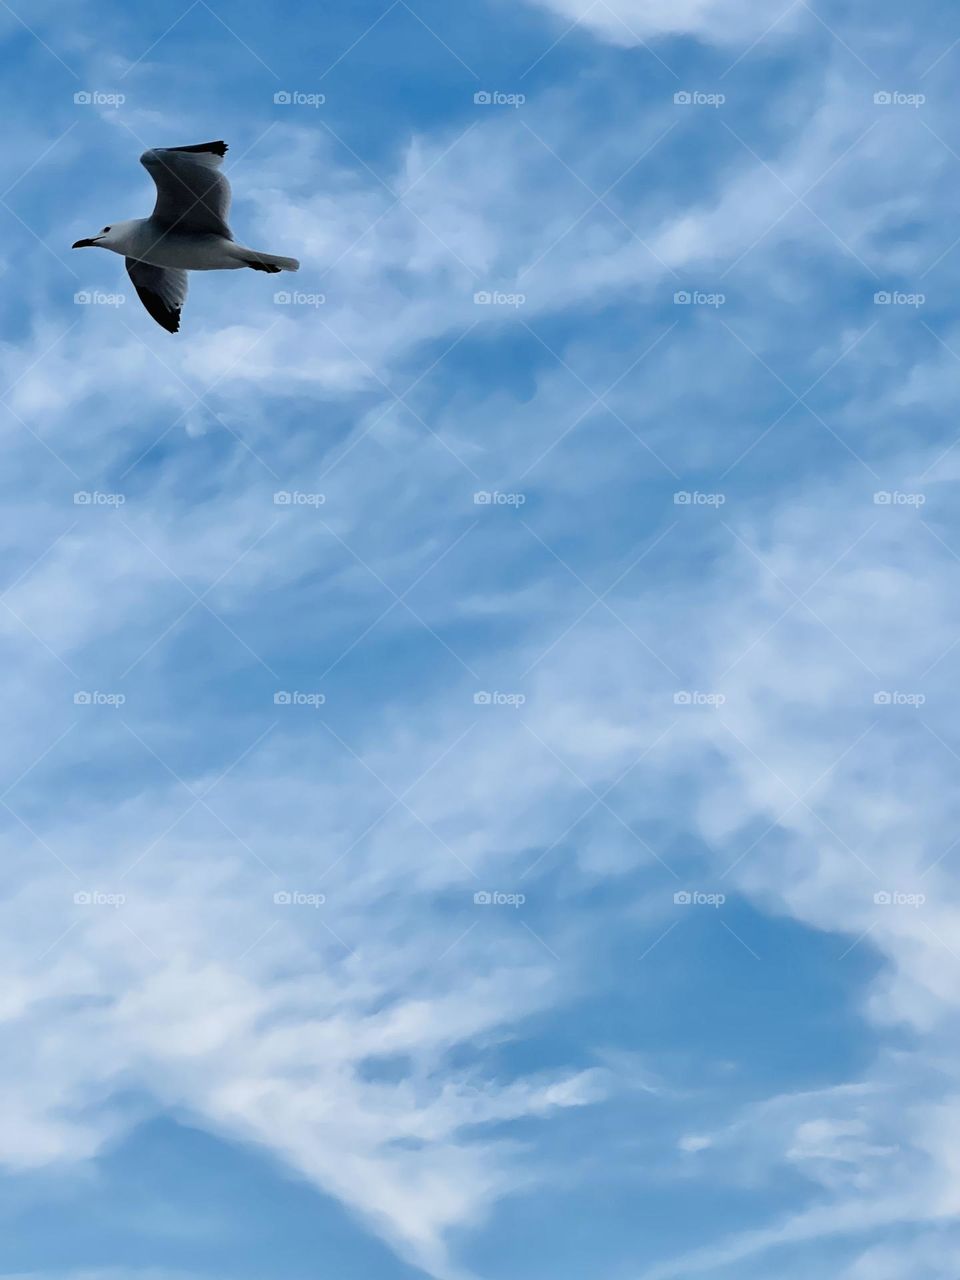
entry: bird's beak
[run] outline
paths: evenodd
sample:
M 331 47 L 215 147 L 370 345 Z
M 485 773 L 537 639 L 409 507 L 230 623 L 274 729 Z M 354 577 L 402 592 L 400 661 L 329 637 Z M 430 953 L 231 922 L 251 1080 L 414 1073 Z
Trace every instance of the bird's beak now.
M 97 242 L 96 239 L 89 238 L 79 240 L 73 244 L 72 248 L 91 247 L 95 246 Z

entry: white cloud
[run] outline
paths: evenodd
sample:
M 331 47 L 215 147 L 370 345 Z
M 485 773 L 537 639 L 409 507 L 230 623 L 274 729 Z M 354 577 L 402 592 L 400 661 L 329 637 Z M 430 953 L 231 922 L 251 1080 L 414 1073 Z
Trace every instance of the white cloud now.
M 537 4 L 554 12 L 567 23 L 577 23 L 606 40 L 619 45 L 636 45 L 653 38 L 675 35 L 693 36 L 712 43 L 732 44 L 753 39 L 775 26 L 780 30 L 789 30 L 796 6 L 785 0 L 687 0 L 593 0 L 533 0 Z

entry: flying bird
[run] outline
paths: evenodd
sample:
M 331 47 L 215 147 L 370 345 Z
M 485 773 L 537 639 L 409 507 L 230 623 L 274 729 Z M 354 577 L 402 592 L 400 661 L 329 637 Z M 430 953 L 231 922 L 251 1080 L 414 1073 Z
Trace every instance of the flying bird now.
M 249 268 L 270 273 L 300 268 L 296 259 L 256 251 L 237 244 L 226 221 L 231 197 L 230 185 L 220 169 L 228 145 L 222 140 L 189 146 L 149 149 L 139 158 L 157 186 L 156 205 L 150 217 L 117 222 L 104 227 L 98 235 L 76 241 L 72 248 L 101 247 L 124 256 L 127 272 L 148 314 L 169 333 L 178 332 L 181 310 L 187 294 L 188 271 Z

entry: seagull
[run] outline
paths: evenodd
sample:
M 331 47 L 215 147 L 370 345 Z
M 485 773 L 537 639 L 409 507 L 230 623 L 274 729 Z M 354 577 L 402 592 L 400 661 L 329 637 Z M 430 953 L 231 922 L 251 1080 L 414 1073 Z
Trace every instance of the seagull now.
M 220 140 L 190 146 L 149 149 L 139 159 L 153 179 L 157 190 L 156 204 L 150 218 L 121 221 L 104 227 L 98 235 L 76 241 L 72 248 L 101 247 L 125 256 L 126 270 L 149 316 L 170 333 L 177 333 L 187 290 L 187 271 L 249 268 L 270 273 L 299 270 L 297 259 L 255 251 L 236 243 L 226 221 L 231 197 L 230 185 L 220 169 L 228 144 Z

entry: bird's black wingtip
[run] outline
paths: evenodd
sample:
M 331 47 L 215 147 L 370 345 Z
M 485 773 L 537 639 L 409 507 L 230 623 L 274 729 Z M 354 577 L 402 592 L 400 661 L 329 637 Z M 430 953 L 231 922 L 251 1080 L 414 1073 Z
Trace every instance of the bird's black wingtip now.
M 169 150 L 188 153 L 212 153 L 217 155 L 223 157 L 228 149 L 228 145 L 223 139 L 210 142 L 180 147 L 169 148 Z
M 181 307 L 171 308 L 154 292 L 141 288 L 138 293 L 148 313 L 155 322 L 167 332 L 174 334 L 179 331 L 180 325 Z

